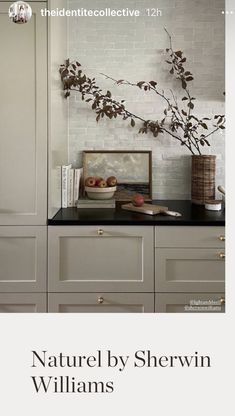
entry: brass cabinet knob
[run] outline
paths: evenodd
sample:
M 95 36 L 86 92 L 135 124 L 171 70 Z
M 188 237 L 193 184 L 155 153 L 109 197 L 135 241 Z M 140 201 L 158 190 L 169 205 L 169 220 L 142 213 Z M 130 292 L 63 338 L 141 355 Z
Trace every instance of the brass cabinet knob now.
M 102 236 L 104 233 L 105 232 L 101 229 L 98 230 L 98 235 Z
M 224 242 L 225 240 L 225 236 L 221 235 L 218 237 L 220 241 Z
M 99 297 L 98 299 L 98 303 L 101 304 L 103 304 L 104 300 L 104 298 L 103 297 Z
M 219 258 L 221 259 L 225 259 L 225 253 L 222 253 L 222 252 L 218 254 Z
M 221 304 L 221 305 L 225 305 L 225 298 L 223 297 L 222 296 L 220 300 Z

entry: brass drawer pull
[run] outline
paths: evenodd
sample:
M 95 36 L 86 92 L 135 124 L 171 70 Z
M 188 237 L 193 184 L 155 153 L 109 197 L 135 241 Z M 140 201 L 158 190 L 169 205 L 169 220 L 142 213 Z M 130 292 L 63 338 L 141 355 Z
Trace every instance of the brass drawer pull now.
M 219 253 L 218 255 L 220 259 L 225 259 L 225 253 Z
M 224 242 L 225 240 L 225 236 L 221 235 L 218 237 L 220 241 Z
M 221 304 L 221 305 L 225 305 L 225 298 L 223 297 L 222 296 L 220 300 Z
M 104 302 L 104 298 L 103 297 L 99 297 L 98 299 L 98 303 L 101 304 L 105 303 Z
M 104 233 L 105 232 L 101 229 L 98 230 L 98 235 L 102 236 Z

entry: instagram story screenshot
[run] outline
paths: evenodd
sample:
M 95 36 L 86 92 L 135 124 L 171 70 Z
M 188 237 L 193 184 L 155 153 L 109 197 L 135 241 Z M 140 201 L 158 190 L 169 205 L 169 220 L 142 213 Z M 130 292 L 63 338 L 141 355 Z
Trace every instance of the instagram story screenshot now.
M 56 411 L 58 415 L 71 414 L 114 416 L 131 412 L 137 416 L 155 412 L 156 405 L 162 415 L 174 414 L 185 416 L 211 412 L 216 416 L 231 408 L 231 385 L 226 381 L 234 345 L 230 329 L 234 326 L 232 276 L 232 183 L 233 149 L 234 68 L 235 4 L 232 0 L 35 0 L 31 1 L 0 1 L 0 74 L 1 78 L 0 103 L 0 325 L 3 342 L 0 348 L 0 382 L 6 416 L 13 416 L 20 407 L 23 416 L 47 414 Z

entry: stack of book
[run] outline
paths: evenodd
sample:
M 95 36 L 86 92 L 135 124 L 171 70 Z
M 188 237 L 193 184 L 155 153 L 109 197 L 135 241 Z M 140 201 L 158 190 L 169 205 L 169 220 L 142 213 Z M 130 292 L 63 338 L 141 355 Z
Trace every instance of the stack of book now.
M 79 197 L 79 193 L 82 174 L 83 169 L 82 168 L 78 169 L 73 169 L 71 164 L 69 165 L 63 165 L 61 168 L 61 177 L 62 187 L 61 185 L 62 191 L 62 208 L 75 207 L 77 206 L 77 204 Z
M 80 198 L 77 203 L 77 207 L 78 209 L 97 208 L 105 208 L 114 209 L 115 207 L 115 199 L 99 200 L 94 200 L 86 198 Z

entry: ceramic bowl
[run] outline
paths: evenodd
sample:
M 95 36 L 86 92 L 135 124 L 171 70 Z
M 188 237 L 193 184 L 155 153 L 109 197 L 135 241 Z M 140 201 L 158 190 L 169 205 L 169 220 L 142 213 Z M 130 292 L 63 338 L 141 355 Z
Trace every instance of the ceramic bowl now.
M 87 194 L 88 198 L 98 200 L 104 200 L 113 198 L 115 192 L 117 188 L 116 186 L 114 187 L 99 188 L 97 187 L 89 187 L 85 186 L 85 190 Z

